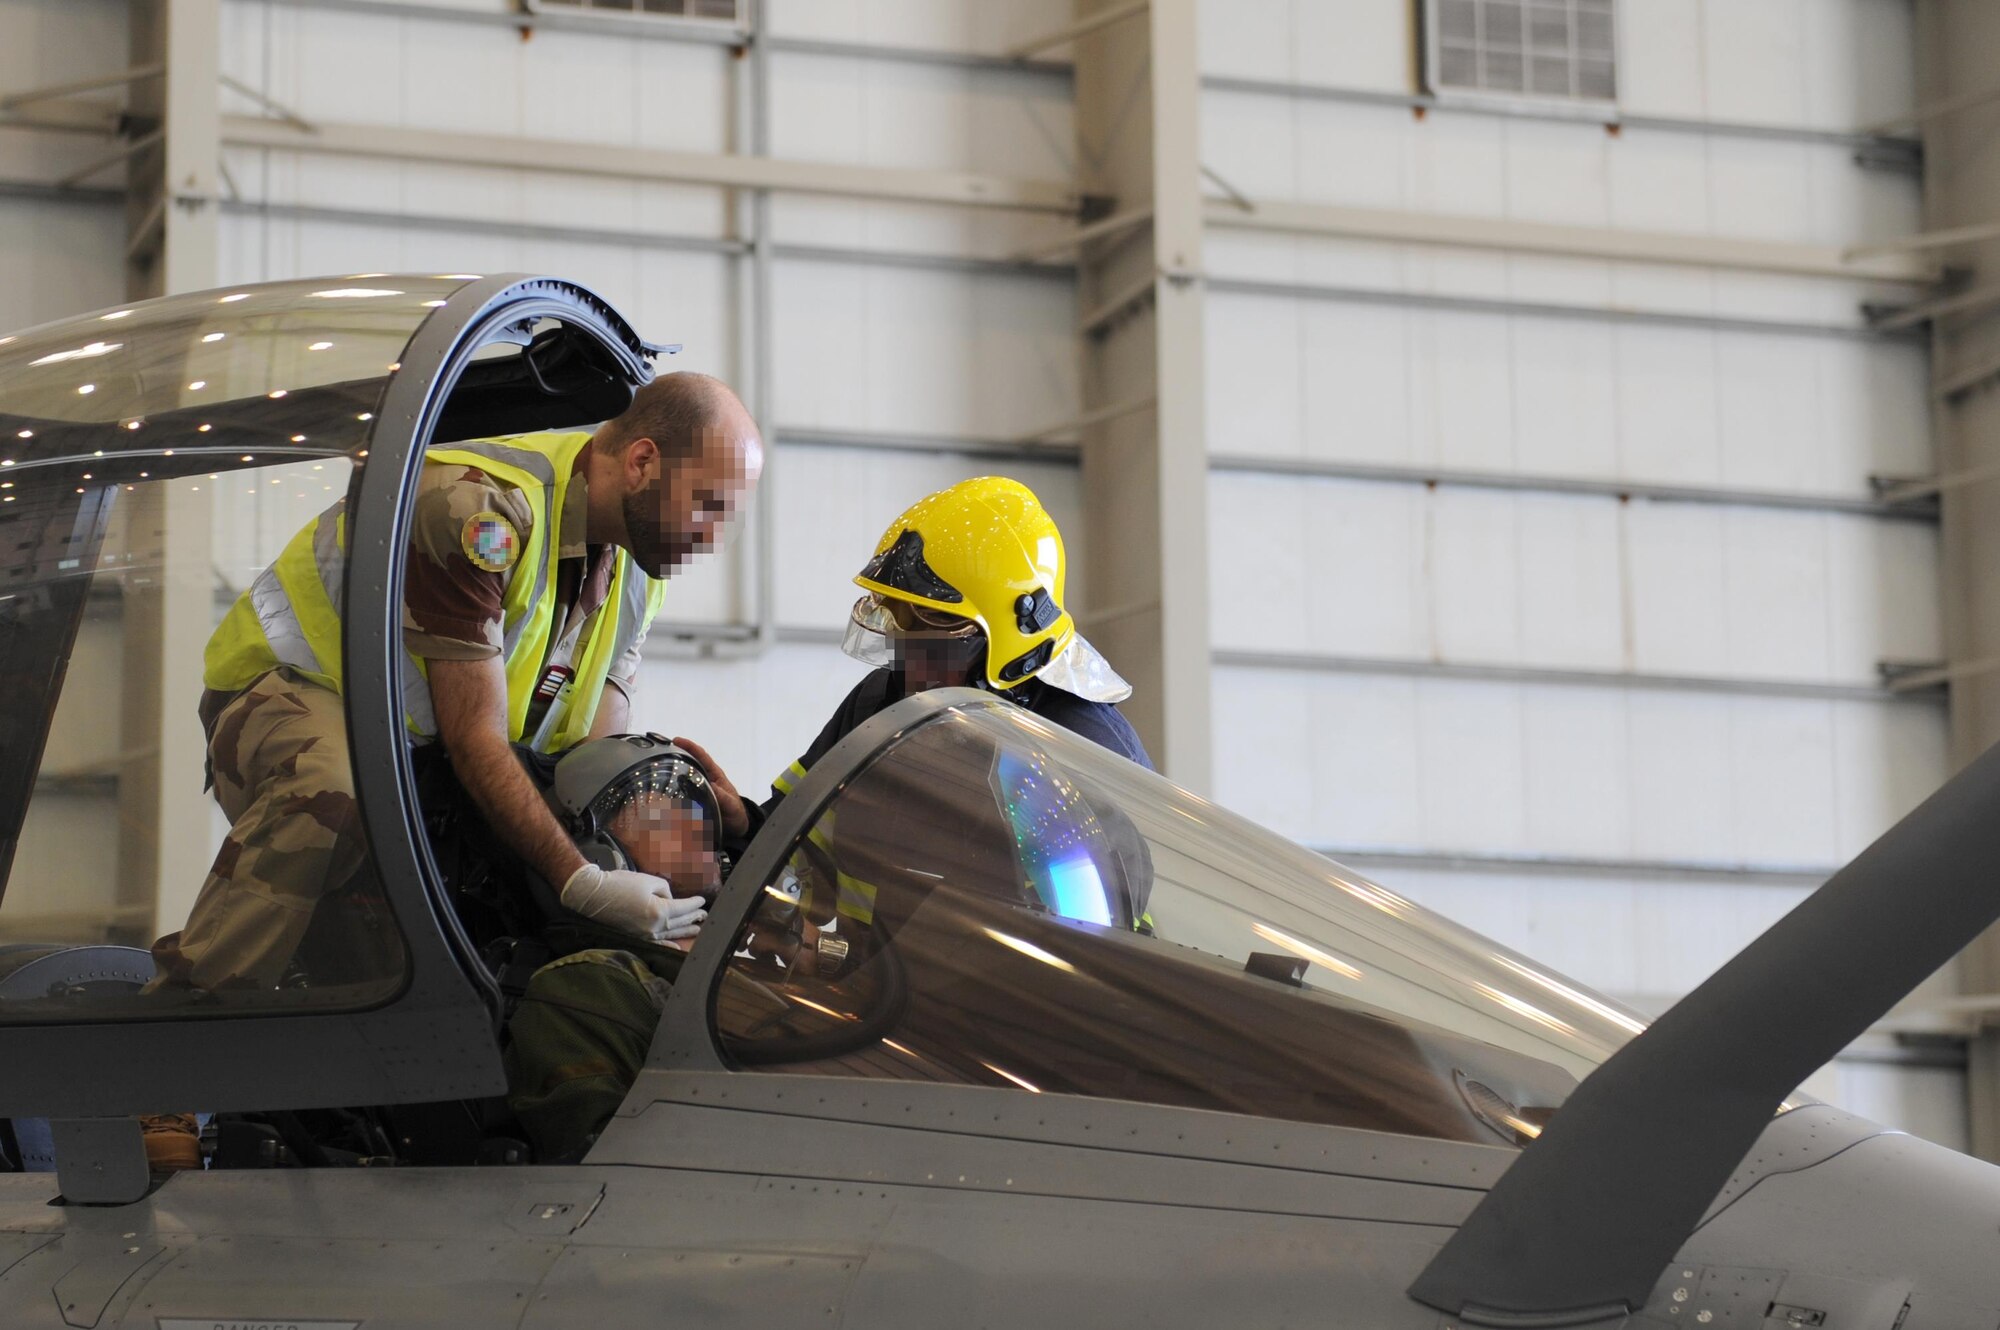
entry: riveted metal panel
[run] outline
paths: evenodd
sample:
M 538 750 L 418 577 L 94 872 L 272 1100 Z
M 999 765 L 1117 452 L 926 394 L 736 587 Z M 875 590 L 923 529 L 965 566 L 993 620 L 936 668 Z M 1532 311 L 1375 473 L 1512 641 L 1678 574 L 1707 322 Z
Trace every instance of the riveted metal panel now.
M 637 1246 L 633 1247 L 573 1247 L 565 1251 L 549 1275 L 522 1324 L 523 1330 L 563 1330 L 584 1325 L 604 1330 L 652 1330 L 660 1326 L 839 1326 L 847 1288 L 861 1260 L 786 1254 L 781 1251 L 724 1251 Z
M 1455 1223 L 1518 1155 L 1510 1149 L 1198 1110 L 981 1087 L 759 1074 L 648 1072 L 637 1082 L 625 1108 L 643 1110 L 614 1120 L 592 1154 L 592 1162 L 784 1170 L 789 1161 L 801 1176 L 1020 1190 L 1043 1186 L 1068 1194 L 1177 1201 L 1197 1179 L 1220 1176 L 1203 1166 L 1253 1168 L 1262 1181 L 1239 1198 L 1245 1208 L 1302 1208 L 1305 1213 L 1379 1213 L 1367 1208 L 1388 1195 L 1423 1196 L 1411 1220 Z
M 514 1324 L 562 1249 L 560 1243 L 511 1238 L 454 1238 L 429 1241 L 318 1237 L 307 1223 L 298 1237 L 219 1236 L 203 1238 L 152 1277 L 122 1324 L 150 1329 L 157 1319 L 178 1317 L 218 1324 L 282 1325 L 295 1321 L 351 1321 L 369 1325 L 493 1326 Z

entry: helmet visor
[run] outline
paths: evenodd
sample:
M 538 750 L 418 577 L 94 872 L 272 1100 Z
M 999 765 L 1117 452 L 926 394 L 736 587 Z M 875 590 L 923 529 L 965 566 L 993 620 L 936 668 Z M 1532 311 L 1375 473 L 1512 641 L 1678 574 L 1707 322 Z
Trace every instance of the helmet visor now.
M 975 622 L 872 593 L 856 600 L 843 641 L 844 653 L 872 667 L 894 669 L 931 687 L 943 682 L 963 682 L 985 649 L 985 637 Z

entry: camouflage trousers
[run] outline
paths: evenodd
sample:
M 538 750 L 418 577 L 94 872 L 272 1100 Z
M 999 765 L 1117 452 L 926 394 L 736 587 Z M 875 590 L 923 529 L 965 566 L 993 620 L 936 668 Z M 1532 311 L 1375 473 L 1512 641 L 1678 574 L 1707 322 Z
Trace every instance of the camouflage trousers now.
M 340 695 L 281 669 L 267 673 L 221 708 L 210 726 L 208 750 L 217 802 L 233 823 L 181 931 L 159 939 L 152 947 L 161 981 L 211 991 L 275 988 L 286 975 L 323 899 L 353 880 L 366 860 Z M 355 957 L 366 968 L 380 968 L 387 956 Z

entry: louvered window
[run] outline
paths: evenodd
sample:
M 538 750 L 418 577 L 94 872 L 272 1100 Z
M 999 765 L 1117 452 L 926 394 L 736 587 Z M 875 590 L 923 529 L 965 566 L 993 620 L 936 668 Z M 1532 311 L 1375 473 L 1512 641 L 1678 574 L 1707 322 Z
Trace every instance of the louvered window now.
M 527 8 L 532 11 L 559 13 L 579 12 L 624 17 L 655 17 L 675 19 L 689 18 L 721 20 L 734 23 L 740 21 L 741 0 L 527 0 Z
M 1464 93 L 1505 97 L 1609 102 L 1616 99 L 1615 40 L 1615 0 L 1426 0 L 1426 74 L 1430 91 L 1439 95 Z

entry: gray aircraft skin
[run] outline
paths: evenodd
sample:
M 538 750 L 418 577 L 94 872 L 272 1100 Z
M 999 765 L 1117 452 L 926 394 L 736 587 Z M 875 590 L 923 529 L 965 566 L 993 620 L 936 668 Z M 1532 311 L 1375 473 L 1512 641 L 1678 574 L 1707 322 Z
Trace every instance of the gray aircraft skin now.
M 151 963 L 136 947 L 24 947 L 0 907 L 0 1116 L 48 1123 L 56 1170 L 0 1173 L 0 1327 L 30 1328 L 820 1326 L 1562 1326 L 1990 1330 L 2000 1322 L 2000 1171 L 1791 1093 L 1796 1085 L 1994 919 L 2000 764 L 1984 757 L 1682 1003 L 1653 1024 L 986 692 L 946 690 L 907 699 L 847 737 L 790 793 L 734 868 L 668 996 L 644 1073 L 581 1163 L 424 1167 L 388 1155 L 351 1167 L 215 1167 L 148 1180 L 135 1115 L 177 1108 L 235 1115 L 488 1099 L 502 1093 L 500 996 L 428 844 L 402 721 L 399 609 L 410 494 L 424 446 L 610 418 L 663 353 L 584 287 L 548 278 L 365 276 L 169 297 L 0 339 L 0 427 L 10 502 L 0 509 L 0 707 L 0 875 L 48 794 L 35 776 L 78 633 L 138 482 L 260 477 L 269 465 L 347 460 L 343 694 L 371 869 L 401 934 L 384 983 L 330 981 L 173 1004 L 137 990 Z M 853 945 L 829 974 L 804 961 L 802 920 Z M 340 366 L 284 349 L 295 344 L 357 350 Z

